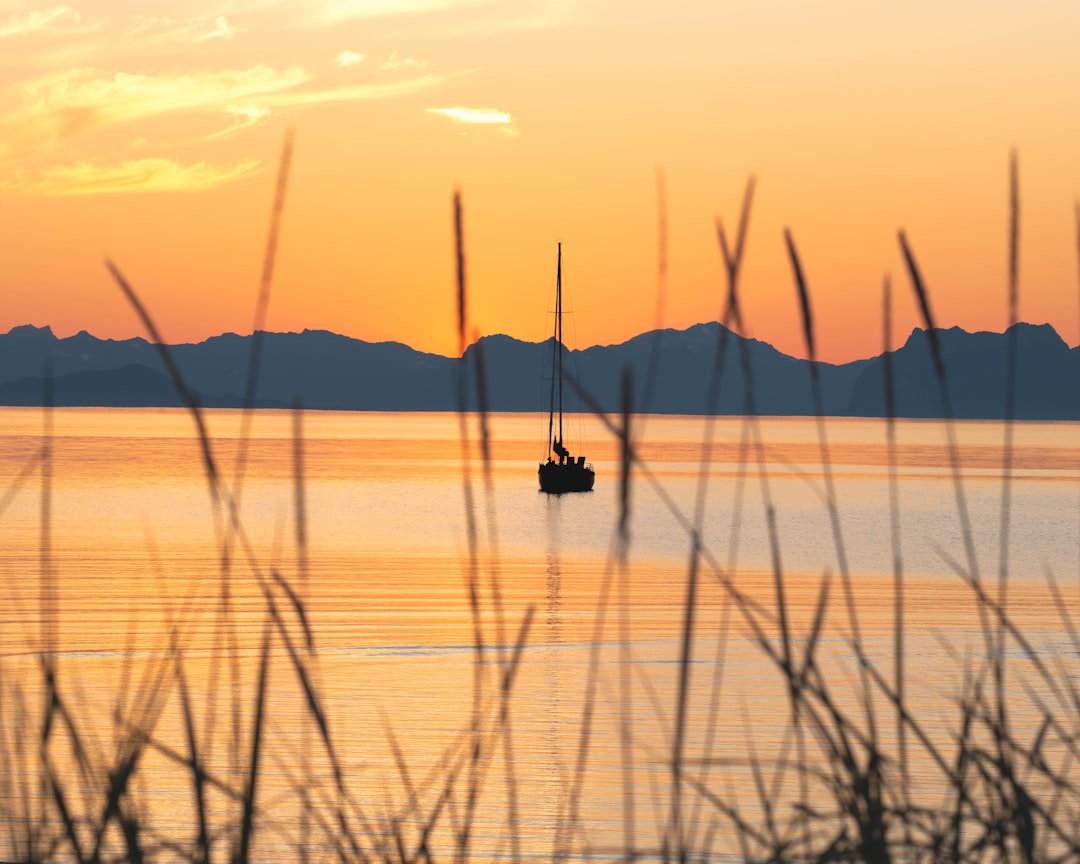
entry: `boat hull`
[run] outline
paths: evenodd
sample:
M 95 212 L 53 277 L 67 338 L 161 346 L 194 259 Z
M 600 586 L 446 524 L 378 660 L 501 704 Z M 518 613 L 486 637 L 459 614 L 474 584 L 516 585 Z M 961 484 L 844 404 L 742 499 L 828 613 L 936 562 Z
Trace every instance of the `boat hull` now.
M 552 461 L 539 465 L 538 473 L 540 488 L 544 493 L 557 494 L 592 491 L 595 479 L 595 473 L 592 468 L 574 463 L 566 463 L 562 464 Z

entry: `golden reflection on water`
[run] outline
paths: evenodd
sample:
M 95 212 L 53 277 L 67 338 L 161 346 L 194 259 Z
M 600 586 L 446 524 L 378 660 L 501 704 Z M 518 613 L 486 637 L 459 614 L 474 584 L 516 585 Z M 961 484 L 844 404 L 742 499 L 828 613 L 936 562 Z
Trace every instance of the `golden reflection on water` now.
M 579 782 L 589 847 L 619 844 L 624 797 L 621 728 L 633 739 L 636 845 L 655 850 L 667 819 L 667 797 L 690 547 L 684 530 L 640 474 L 635 481 L 628 595 L 616 603 L 614 542 L 617 447 L 594 427 L 586 453 L 599 470 L 595 494 L 548 498 L 534 488 L 543 435 L 533 417 L 495 416 L 490 488 L 474 463 L 477 547 L 470 549 L 463 511 L 462 460 L 479 458 L 475 441 L 463 449 L 453 415 L 313 413 L 304 416 L 304 493 L 309 541 L 302 557 L 295 543 L 296 510 L 290 414 L 261 411 L 255 420 L 239 507 L 243 533 L 223 556 L 227 508 L 211 497 L 190 420 L 180 411 L 55 411 L 49 556 L 42 559 L 40 480 L 14 491 L 1 523 L 0 575 L 6 593 L 0 637 L 5 670 L 31 704 L 42 630 L 39 573 L 48 566 L 58 577 L 59 677 L 102 765 L 125 729 L 111 722 L 161 691 L 152 737 L 180 749 L 185 736 L 177 695 L 177 653 L 192 691 L 208 764 L 236 789 L 242 780 L 269 589 L 296 645 L 304 636 L 288 596 L 272 586 L 277 573 L 302 597 L 319 653 L 313 670 L 350 791 L 379 827 L 398 819 L 414 832 L 455 771 L 468 776 L 469 727 L 479 715 L 490 724 L 509 671 L 514 669 L 505 748 L 489 756 L 472 842 L 485 854 L 506 854 L 509 797 L 519 801 L 519 838 L 533 854 L 551 856 Z M 740 418 L 722 418 L 710 457 L 710 514 L 703 527 L 716 568 L 704 565 L 697 595 L 685 759 L 702 783 L 726 791 L 752 815 L 761 809 L 748 759 L 789 759 L 787 685 L 755 640 L 782 644 L 770 550 L 760 519 L 760 481 Z M 905 567 L 904 652 L 912 704 L 930 718 L 927 735 L 946 744 L 955 728 L 955 699 L 986 644 L 972 590 L 944 560 L 961 557 L 948 453 L 940 423 L 898 423 Z M 829 597 L 817 650 L 844 704 L 859 705 L 852 623 L 824 512 L 816 421 L 796 418 L 760 421 L 780 523 L 787 624 L 797 650 L 805 650 L 826 579 Z M 1059 577 L 1070 614 L 1080 613 L 1076 580 L 1080 446 L 1070 424 L 1017 424 L 1013 455 L 1015 576 L 1008 598 L 1010 613 L 1037 650 L 1054 657 L 1069 641 L 1042 577 L 1045 565 Z M 863 652 L 887 676 L 893 673 L 895 611 L 883 424 L 867 420 L 829 420 L 830 448 L 853 570 L 851 589 Z M 281 636 L 271 642 L 266 792 L 277 827 L 259 839 L 271 851 L 299 841 L 297 791 L 306 770 L 319 794 L 333 799 L 333 775 Z M 957 424 L 985 584 L 996 587 L 1002 426 L 991 423 Z M 702 419 L 650 417 L 639 457 L 686 514 L 690 512 L 701 461 Z M 165 832 L 190 832 L 193 821 L 187 770 L 158 748 L 141 768 L 153 818 Z M 13 479 L 40 448 L 41 412 L 4 408 L 0 473 Z M 238 412 L 209 411 L 208 420 L 220 474 L 230 485 L 236 470 Z M 725 585 L 761 608 L 758 631 L 748 627 Z M 1013 722 L 1030 731 L 1038 726 L 1036 705 L 1018 699 Z M 930 764 L 916 758 L 912 783 L 932 791 L 939 782 Z M 620 625 L 632 634 L 630 678 L 622 677 Z M 631 680 L 633 717 L 620 718 L 620 684 Z M 223 819 L 235 817 L 236 803 L 220 793 L 211 806 Z M 714 815 L 703 798 L 692 798 L 693 817 L 704 826 Z M 452 819 L 435 831 L 446 849 L 455 843 Z M 793 773 L 778 786 L 778 800 L 795 792 Z M 1014 649 L 1010 669 L 1022 679 L 1025 659 Z M 879 693 L 874 704 L 884 718 L 893 709 Z M 228 585 L 228 618 L 222 625 L 223 585 Z

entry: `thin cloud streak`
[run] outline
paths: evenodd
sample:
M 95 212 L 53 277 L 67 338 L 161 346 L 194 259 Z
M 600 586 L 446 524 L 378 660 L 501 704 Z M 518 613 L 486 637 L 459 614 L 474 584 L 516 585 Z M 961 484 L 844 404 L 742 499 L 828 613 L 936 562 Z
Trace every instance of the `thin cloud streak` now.
M 198 141 L 206 142 L 220 140 L 255 126 L 272 116 L 273 112 L 267 107 L 255 105 L 230 105 L 225 107 L 225 113 L 231 117 L 234 122 L 229 127 L 202 137 Z
M 512 125 L 513 119 L 509 113 L 495 109 L 486 108 L 447 107 L 445 108 L 429 108 L 427 112 L 446 117 L 462 123 L 478 125 Z
M 144 192 L 201 191 L 243 178 L 253 173 L 261 164 L 259 160 L 248 160 L 226 168 L 211 167 L 204 160 L 186 166 L 166 158 L 147 158 L 138 160 L 130 160 L 114 165 L 104 165 L 91 161 L 49 168 L 33 181 L 22 178 L 0 183 L 0 188 L 13 193 L 44 196 L 74 196 Z
M 402 81 L 384 84 L 364 84 L 345 87 L 308 91 L 294 91 L 275 93 L 261 100 L 264 104 L 274 106 L 301 106 L 323 104 L 335 102 L 356 102 L 380 100 L 413 94 L 435 87 L 447 80 L 445 75 L 428 75 Z
M 0 39 L 14 38 L 40 32 L 51 28 L 54 24 L 70 20 L 78 23 L 80 15 L 70 6 L 54 6 L 46 9 L 29 11 L 19 15 L 13 15 L 4 23 L 0 25 Z

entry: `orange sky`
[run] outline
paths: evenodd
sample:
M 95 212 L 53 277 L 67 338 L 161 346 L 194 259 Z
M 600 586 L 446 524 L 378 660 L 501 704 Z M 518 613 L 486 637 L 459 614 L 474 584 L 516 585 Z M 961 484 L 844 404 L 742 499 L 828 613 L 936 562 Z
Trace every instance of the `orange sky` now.
M 895 237 L 905 227 L 931 290 L 939 325 L 998 330 L 1004 328 L 1008 155 L 1019 153 L 1022 202 L 1021 319 L 1052 323 L 1071 345 L 1080 340 L 1075 206 L 1080 184 L 1080 5 L 1072 1 L 867 3 L 854 0 L 665 0 L 204 0 L 171 5 L 170 18 L 135 0 L 0 2 L 0 266 L 4 287 L 0 331 L 25 322 L 119 338 L 142 333 L 101 263 L 110 255 L 141 293 L 170 342 L 250 330 L 278 156 L 287 127 L 296 128 L 296 147 L 268 322 L 270 330 L 328 329 L 369 340 L 394 339 L 443 354 L 455 351 L 451 217 L 451 192 L 463 189 L 473 327 L 536 341 L 548 335 L 556 240 L 562 240 L 576 347 L 622 341 L 654 326 L 657 260 L 657 165 L 666 176 L 670 264 L 664 326 L 683 327 L 718 316 L 723 289 L 714 218 L 733 224 L 748 173 L 758 180 L 742 286 L 749 333 L 800 355 L 796 296 L 781 237 L 785 225 L 793 230 L 813 294 L 821 357 L 842 361 L 880 352 L 880 293 L 886 272 L 897 286 L 897 341 L 918 323 Z

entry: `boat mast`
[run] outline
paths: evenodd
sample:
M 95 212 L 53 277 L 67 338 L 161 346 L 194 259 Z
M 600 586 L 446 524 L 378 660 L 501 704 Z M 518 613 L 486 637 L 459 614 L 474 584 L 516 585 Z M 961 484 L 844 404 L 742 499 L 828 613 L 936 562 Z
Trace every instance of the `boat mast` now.
M 556 321 L 554 326 L 553 339 L 552 367 L 549 408 L 548 457 L 553 449 L 553 440 L 552 436 L 555 402 L 558 355 L 559 325 L 559 298 L 561 294 L 560 281 L 562 275 L 557 275 Z M 561 274 L 561 242 L 559 248 L 559 255 L 560 267 L 557 274 Z
M 556 318 L 557 336 L 555 349 L 558 356 L 558 384 L 559 406 L 559 439 L 560 446 L 564 447 L 563 430 L 563 351 L 562 306 L 561 283 L 561 241 L 558 246 L 557 282 Z

